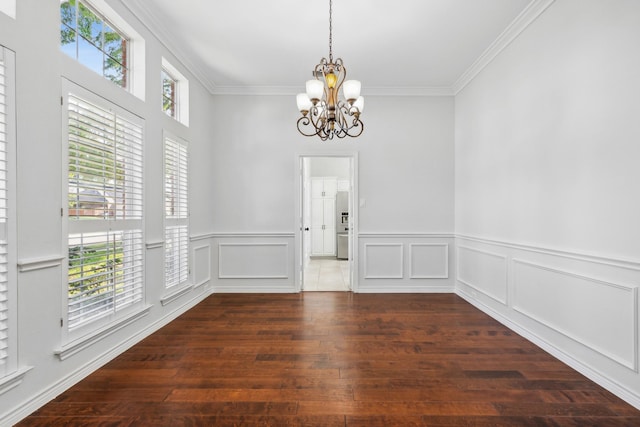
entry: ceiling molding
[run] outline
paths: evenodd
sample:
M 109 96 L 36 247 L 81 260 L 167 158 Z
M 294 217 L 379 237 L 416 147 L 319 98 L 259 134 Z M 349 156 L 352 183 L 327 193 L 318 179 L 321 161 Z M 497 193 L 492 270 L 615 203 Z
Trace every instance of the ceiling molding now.
M 214 93 L 216 86 L 204 70 L 206 68 L 200 63 L 194 62 L 188 55 L 182 54 L 182 50 L 172 42 L 175 38 L 172 32 L 166 26 L 162 24 L 162 20 L 157 17 L 148 3 L 140 0 L 128 0 L 126 1 L 121 1 L 122 5 L 131 12 L 150 33 L 195 77 L 210 93 Z
M 452 92 L 455 96 L 467 85 L 508 46 L 556 0 L 533 0 L 512 22 L 464 73 L 456 81 L 452 86 Z
M 172 32 L 163 22 L 148 3 L 142 0 L 120 1 L 160 43 L 170 53 L 201 83 L 211 95 L 251 95 L 274 96 L 290 96 L 302 91 L 302 87 L 294 86 L 255 86 L 233 85 L 223 86 L 214 84 L 206 70 L 206 66 L 199 59 L 187 54 L 173 42 L 176 38 Z M 533 0 L 459 78 L 451 86 L 433 87 L 363 87 L 363 95 L 370 96 L 455 96 L 467 85 L 532 23 L 556 0 Z
M 251 95 L 274 96 L 294 96 L 305 89 L 301 86 L 216 86 L 211 93 L 214 95 Z M 454 93 L 451 87 L 365 87 L 363 90 L 363 96 L 422 96 L 426 97 L 435 96 L 453 96 Z

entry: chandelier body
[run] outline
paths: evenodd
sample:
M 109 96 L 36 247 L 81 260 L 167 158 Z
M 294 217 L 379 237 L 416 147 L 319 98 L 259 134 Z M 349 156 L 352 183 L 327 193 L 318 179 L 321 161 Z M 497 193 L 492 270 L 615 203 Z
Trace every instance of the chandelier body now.
M 346 80 L 346 69 L 341 58 L 333 60 L 332 47 L 332 1 L 330 0 L 329 21 L 329 59 L 323 58 L 316 66 L 313 72 L 314 79 L 306 82 L 306 93 L 297 94 L 297 105 L 302 115 L 297 122 L 297 128 L 302 135 L 311 137 L 316 136 L 320 137 L 322 141 L 330 140 L 334 138 L 357 137 L 362 134 L 364 127 L 360 117 L 364 107 L 364 100 L 360 93 L 361 83 L 356 80 Z M 344 99 L 340 99 L 340 92 L 342 88 Z

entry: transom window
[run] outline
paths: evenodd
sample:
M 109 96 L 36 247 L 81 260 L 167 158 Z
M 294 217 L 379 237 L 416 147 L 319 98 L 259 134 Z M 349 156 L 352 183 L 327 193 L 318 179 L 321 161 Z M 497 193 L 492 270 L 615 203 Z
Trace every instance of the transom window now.
M 169 116 L 175 118 L 177 117 L 177 98 L 176 100 L 177 92 L 177 83 L 176 79 L 171 76 L 164 68 L 162 71 L 162 107 L 163 111 Z
M 79 0 L 70 0 L 60 2 L 61 25 L 60 30 L 61 49 L 67 54 L 92 70 L 124 88 L 128 88 L 129 73 L 128 62 L 129 39 L 96 11 L 84 2 Z
M 183 74 L 166 59 L 162 57 L 162 71 L 161 75 L 162 85 L 162 111 L 169 116 L 186 126 L 189 126 L 189 81 Z

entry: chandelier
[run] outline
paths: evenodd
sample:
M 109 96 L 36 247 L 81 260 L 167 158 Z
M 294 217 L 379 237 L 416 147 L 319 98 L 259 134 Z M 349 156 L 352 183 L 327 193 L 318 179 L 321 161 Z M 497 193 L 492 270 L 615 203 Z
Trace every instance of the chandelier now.
M 306 82 L 306 93 L 297 94 L 297 106 L 302 115 L 297 122 L 298 131 L 305 136 L 319 136 L 323 142 L 334 138 L 357 137 L 362 134 L 364 126 L 360 118 L 364 105 L 364 98 L 360 96 L 361 82 L 356 80 L 345 80 L 346 74 L 346 69 L 341 58 L 333 59 L 332 46 L 332 0 L 329 1 L 329 60 L 323 57 L 315 67 L 313 74 L 315 78 Z M 343 100 L 339 99 L 339 94 L 342 87 Z

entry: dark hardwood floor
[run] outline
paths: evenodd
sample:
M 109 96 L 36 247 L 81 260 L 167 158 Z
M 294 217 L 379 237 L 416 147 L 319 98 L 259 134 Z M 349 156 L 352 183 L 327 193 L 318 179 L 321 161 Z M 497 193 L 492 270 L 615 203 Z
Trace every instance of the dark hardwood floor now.
M 19 426 L 91 425 L 140 426 L 451 426 L 640 426 L 640 412 L 452 294 L 359 294 L 326 292 L 322 293 L 251 295 L 216 294 L 121 355 L 22 421 Z

